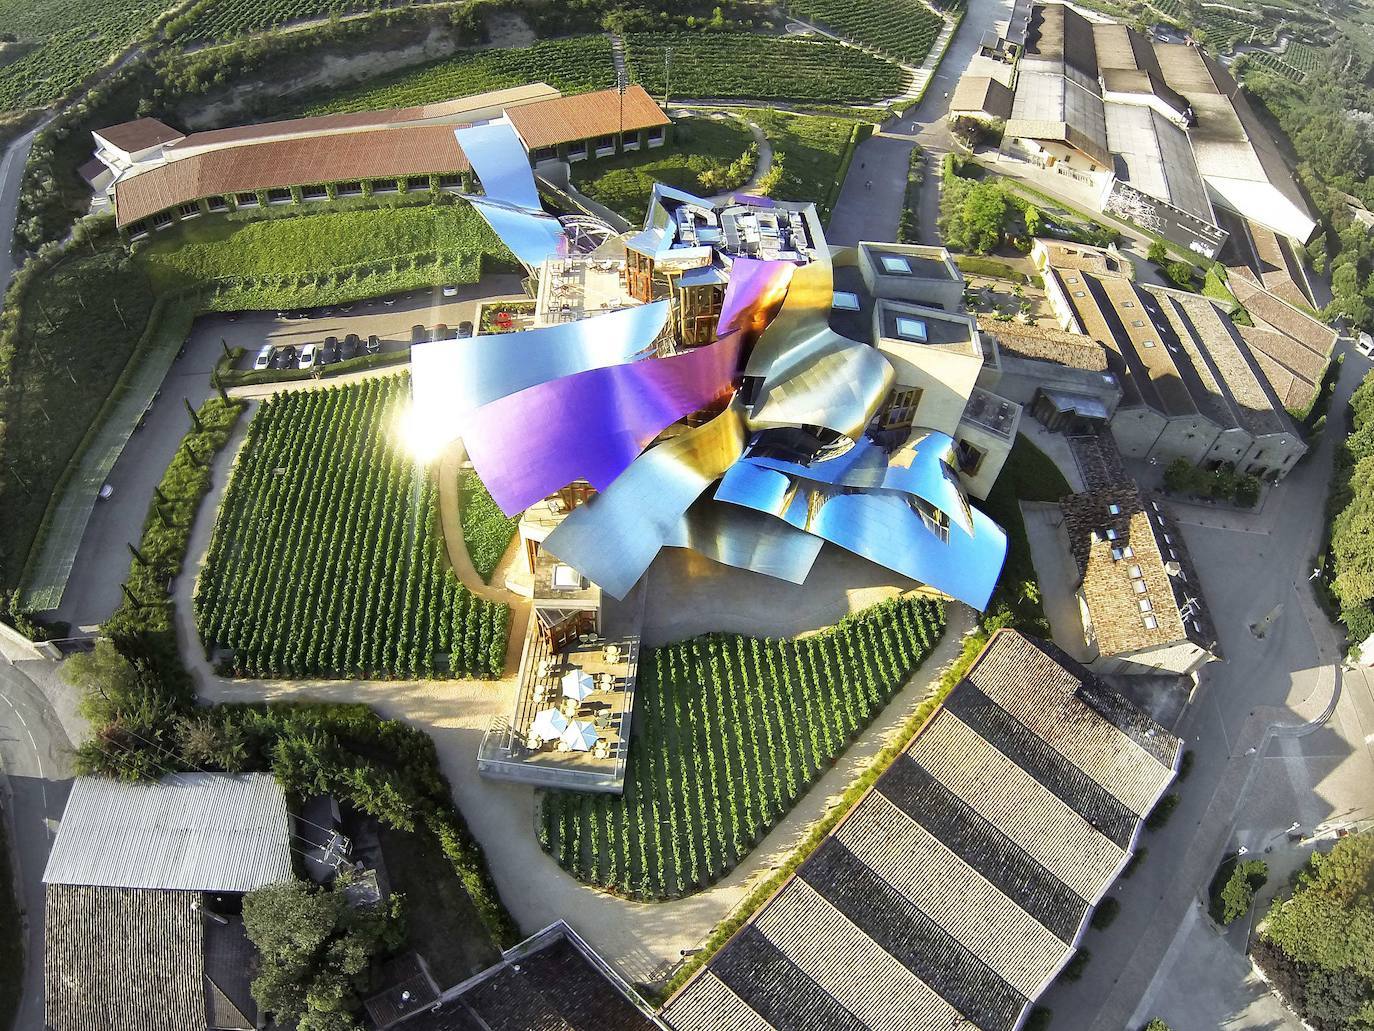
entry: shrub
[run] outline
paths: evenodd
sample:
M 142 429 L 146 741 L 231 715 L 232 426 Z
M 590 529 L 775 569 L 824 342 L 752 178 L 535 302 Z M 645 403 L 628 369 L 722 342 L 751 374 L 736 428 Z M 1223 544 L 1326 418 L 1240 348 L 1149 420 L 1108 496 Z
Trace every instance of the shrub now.
M 1166 825 L 1174 810 L 1181 800 L 1177 794 L 1172 793 L 1163 797 L 1145 820 L 1145 826 L 1147 830 L 1157 830 Z
M 1160 240 L 1156 239 L 1151 242 L 1147 254 L 1148 260 L 1158 266 L 1163 266 L 1167 264 L 1168 260 L 1168 251 L 1166 245 Z
M 1214 921 L 1224 926 L 1229 924 L 1249 910 L 1256 892 L 1267 882 L 1268 872 L 1267 864 L 1260 860 L 1238 861 L 1237 857 L 1230 857 L 1220 865 L 1209 886 L 1209 913 Z
M 1165 268 L 1166 276 L 1179 287 L 1189 287 L 1193 278 L 1194 270 L 1192 265 L 1185 261 L 1178 260 L 1169 263 Z
M 1190 749 L 1186 749 L 1182 754 L 1179 767 L 1177 774 L 1177 781 L 1181 782 L 1187 779 L 1190 773 L 1194 763 L 1194 752 Z
M 1163 1020 L 1158 1018 L 1152 1018 L 1140 1031 L 1173 1031 Z
M 1080 947 L 1063 969 L 1060 975 L 1064 981 L 1073 982 L 1080 980 L 1091 958 L 1092 954 L 1089 949 Z
M 1110 896 L 1100 901 L 1095 908 L 1090 922 L 1092 927 L 1097 930 L 1104 930 L 1114 922 L 1120 911 L 1120 901 L 1115 897 Z

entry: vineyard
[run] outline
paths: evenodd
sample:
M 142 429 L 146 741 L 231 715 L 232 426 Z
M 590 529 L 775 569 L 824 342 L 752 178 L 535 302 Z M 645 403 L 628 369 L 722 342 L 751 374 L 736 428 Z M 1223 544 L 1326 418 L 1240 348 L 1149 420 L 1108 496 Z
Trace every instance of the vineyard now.
M 262 32 L 295 21 L 324 18 L 339 14 L 380 10 L 395 6 L 385 0 L 210 0 L 196 12 L 191 25 L 181 38 L 189 42 L 213 42 L 229 40 L 242 35 Z
M 1205 32 L 1207 45 L 1218 53 L 1229 52 L 1237 42 L 1251 42 L 1252 33 L 1255 41 L 1263 42 L 1270 39 L 1272 27 L 1268 29 L 1259 21 L 1245 19 L 1230 11 L 1204 7 L 1197 26 Z
M 1306 79 L 1306 75 L 1287 62 L 1284 57 L 1265 52 L 1254 52 L 1249 55 L 1251 64 L 1283 77 L 1296 84 L 1302 84 Z
M 484 582 L 488 582 L 507 550 L 518 529 L 519 517 L 506 517 L 491 497 L 475 471 L 465 470 L 460 475 L 459 485 L 461 520 L 464 542 L 474 569 Z
M 834 102 L 871 100 L 898 95 L 904 87 L 902 69 L 888 61 L 840 43 L 738 33 L 673 33 L 632 34 L 625 37 L 632 77 L 659 98 L 669 89 L 673 97 L 784 99 Z M 665 85 L 665 53 L 670 53 L 668 80 Z
M 328 113 L 364 111 L 424 104 L 467 96 L 485 91 L 543 81 L 565 92 L 578 92 L 611 87 L 615 82 L 609 39 L 601 34 L 538 42 L 525 48 L 483 50 L 463 53 L 436 62 L 369 79 L 356 88 L 335 91 L 295 111 L 283 112 L 282 117 L 310 116 Z
M 118 3 L 83 0 L 68 3 L 0 0 L 0 31 L 14 33 L 21 42 L 39 44 L 18 59 L 0 68 L 0 111 L 45 105 L 73 88 L 142 35 L 153 20 L 171 6 L 172 0 L 122 0 Z
M 193 604 L 196 625 L 207 649 L 230 651 L 235 672 L 257 677 L 367 677 L 490 676 L 503 672 L 510 609 L 475 597 L 461 585 L 445 563 L 437 515 L 437 487 L 433 478 L 396 444 L 395 424 L 409 397 L 408 378 L 398 376 L 341 388 L 283 394 L 264 402 L 252 422 L 215 528 Z
M 791 6 L 798 15 L 814 21 L 842 36 L 910 65 L 919 65 L 925 58 L 942 27 L 942 18 L 920 0 L 796 0 Z
M 738 636 L 710 635 L 652 650 L 641 658 L 632 743 L 623 797 L 552 791 L 543 797 L 539 830 L 541 844 L 563 867 L 582 880 L 641 900 L 678 897 L 701 889 L 734 868 L 884 706 L 933 649 L 945 626 L 944 606 L 928 599 L 893 599 L 850 617 L 826 631 L 794 640 L 763 640 Z

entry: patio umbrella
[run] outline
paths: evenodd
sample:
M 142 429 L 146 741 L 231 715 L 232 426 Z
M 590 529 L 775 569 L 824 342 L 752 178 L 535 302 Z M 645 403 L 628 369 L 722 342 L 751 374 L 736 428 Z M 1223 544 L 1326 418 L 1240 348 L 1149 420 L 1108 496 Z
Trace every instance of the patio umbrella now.
M 591 675 L 577 667 L 562 677 L 562 692 L 565 697 L 570 698 L 580 703 L 595 691 L 595 682 Z
M 560 738 L 568 726 L 568 719 L 556 708 L 549 708 L 541 711 L 537 714 L 530 728 L 530 735 L 539 737 L 546 741 Z
M 562 742 L 574 751 L 586 751 L 591 749 L 596 743 L 598 735 L 594 722 L 573 719 L 564 731 L 561 738 Z

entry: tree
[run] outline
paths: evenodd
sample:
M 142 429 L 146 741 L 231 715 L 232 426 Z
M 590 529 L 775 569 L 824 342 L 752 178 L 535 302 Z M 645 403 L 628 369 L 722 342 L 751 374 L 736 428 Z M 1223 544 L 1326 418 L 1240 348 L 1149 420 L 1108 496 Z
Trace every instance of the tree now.
M 350 1015 L 361 1005 L 361 994 L 369 988 L 372 957 L 397 948 L 404 941 L 404 926 L 400 914 L 401 897 L 396 896 L 370 909 L 352 908 L 337 882 L 334 890 L 322 890 L 300 881 L 289 881 L 258 888 L 244 897 L 243 914 L 246 932 L 261 954 L 259 973 L 251 985 L 252 994 L 262 1012 L 271 1014 L 279 1025 L 295 1025 L 303 1031 L 350 1031 L 357 1026 Z
M 1212 912 L 1213 918 L 1223 925 L 1228 925 L 1248 911 L 1254 900 L 1255 893 L 1267 881 L 1268 873 L 1267 864 L 1260 860 L 1242 862 L 1230 860 L 1231 872 L 1213 900 Z M 1223 871 L 1227 864 L 1223 864 Z
M 1154 240 L 1149 246 L 1147 254 L 1148 260 L 1158 266 L 1164 266 L 1168 261 L 1168 253 L 1167 248 L 1162 240 Z
M 1164 1021 L 1159 1018 L 1152 1018 L 1140 1031 L 1173 1031 Z
M 1120 903 L 1117 898 L 1108 896 L 1101 901 L 1094 909 L 1090 923 L 1095 930 L 1104 930 L 1112 924 L 1120 913 Z
M 1174 494 L 1186 494 L 1195 492 L 1198 487 L 1198 471 L 1187 459 L 1179 457 L 1173 460 L 1166 468 L 1164 474 L 1164 486 L 1167 491 Z
M 1374 981 L 1374 832 L 1367 831 L 1341 839 L 1328 854 L 1314 853 L 1302 874 L 1291 898 L 1273 906 L 1263 934 L 1297 962 L 1330 970 L 1351 970 Z
M 1193 266 L 1188 262 L 1181 260 L 1175 260 L 1164 267 L 1167 277 L 1179 287 L 1187 287 L 1193 279 Z
M 990 180 L 974 184 L 965 197 L 960 213 L 964 232 L 964 249 L 975 254 L 985 254 L 996 248 L 1002 241 L 1004 224 L 1007 213 L 1007 204 L 1004 192 L 998 183 Z

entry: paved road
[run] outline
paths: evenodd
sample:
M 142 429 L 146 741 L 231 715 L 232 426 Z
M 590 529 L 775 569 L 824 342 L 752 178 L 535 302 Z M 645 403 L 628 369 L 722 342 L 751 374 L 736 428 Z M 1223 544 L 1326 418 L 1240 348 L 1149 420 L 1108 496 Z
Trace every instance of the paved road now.
M 41 881 L 56 824 L 61 816 L 70 787 L 69 740 L 42 689 L 16 665 L 0 655 L 0 802 L 6 809 L 8 837 L 21 893 L 20 904 L 25 918 L 25 964 L 23 992 L 15 1027 L 24 1031 L 43 1027 L 43 886 Z M 47 664 L 25 662 L 22 666 Z
M 12 258 L 13 237 L 17 214 L 20 189 L 25 166 L 30 149 L 40 126 L 13 140 L 0 159 L 0 295 L 16 270 Z

